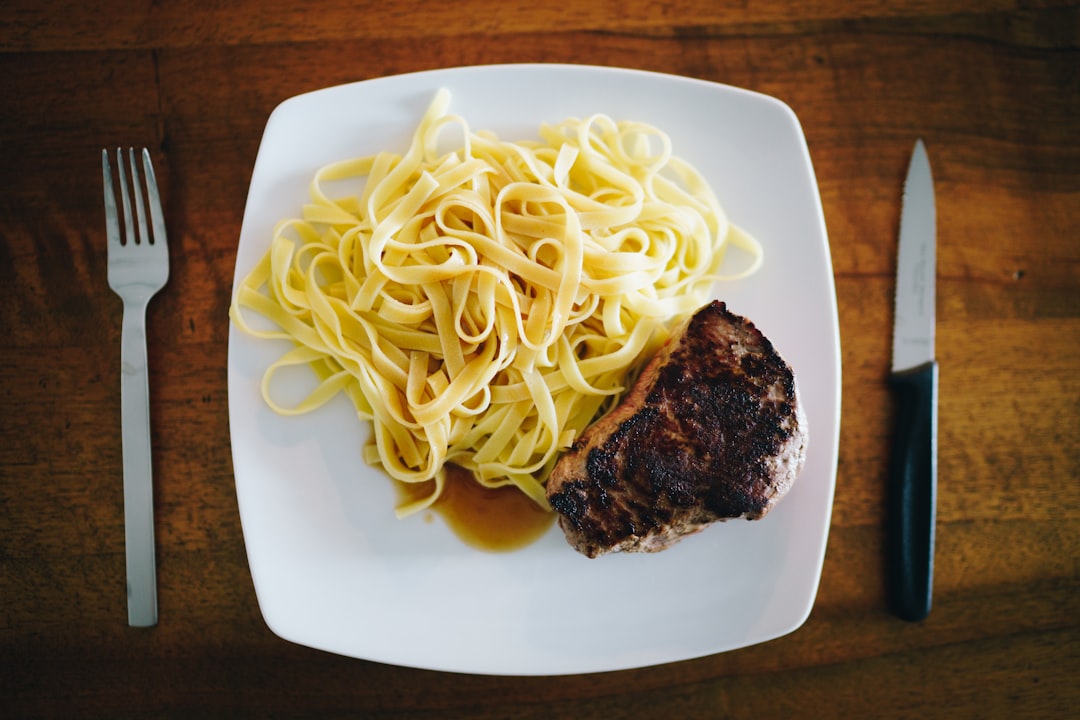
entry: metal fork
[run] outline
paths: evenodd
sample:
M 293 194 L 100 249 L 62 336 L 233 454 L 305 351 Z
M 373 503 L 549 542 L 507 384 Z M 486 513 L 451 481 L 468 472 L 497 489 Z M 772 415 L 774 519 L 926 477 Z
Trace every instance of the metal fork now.
M 148 202 L 144 202 L 143 185 L 133 148 L 127 149 L 131 179 L 130 186 L 125 172 L 123 152 L 118 147 L 116 156 L 123 215 L 123 236 L 115 197 L 112 171 L 107 150 L 102 150 L 104 197 L 108 243 L 108 283 L 123 301 L 121 369 L 122 442 L 128 613 L 129 626 L 145 627 L 157 625 L 157 600 L 149 410 L 145 313 L 148 302 L 167 282 L 169 271 L 168 249 L 159 193 L 148 150 L 144 148 L 141 154 Z

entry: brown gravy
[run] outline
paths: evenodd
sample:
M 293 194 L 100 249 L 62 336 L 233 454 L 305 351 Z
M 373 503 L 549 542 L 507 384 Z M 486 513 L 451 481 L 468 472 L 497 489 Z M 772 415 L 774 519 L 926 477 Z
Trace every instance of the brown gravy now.
M 446 465 L 446 484 L 442 495 L 429 509 L 439 515 L 462 541 L 473 547 L 490 552 L 507 552 L 522 548 L 537 540 L 548 530 L 555 520 L 555 513 L 541 509 L 521 491 L 512 486 L 490 489 L 476 482 L 469 471 L 456 465 Z M 432 488 L 426 482 L 417 486 L 395 482 L 399 497 L 403 500 L 426 496 Z

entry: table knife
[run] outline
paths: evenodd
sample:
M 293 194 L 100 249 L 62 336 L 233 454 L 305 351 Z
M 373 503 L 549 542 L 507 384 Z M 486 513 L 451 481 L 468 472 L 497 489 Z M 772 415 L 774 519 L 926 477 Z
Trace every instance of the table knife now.
M 888 556 L 890 610 L 905 620 L 920 621 L 931 612 L 936 517 L 938 368 L 935 356 L 936 209 L 931 170 L 925 146 L 920 139 L 915 144 L 904 186 L 899 236 L 895 305 L 892 366 L 890 385 L 896 401 L 895 433 L 889 485 Z

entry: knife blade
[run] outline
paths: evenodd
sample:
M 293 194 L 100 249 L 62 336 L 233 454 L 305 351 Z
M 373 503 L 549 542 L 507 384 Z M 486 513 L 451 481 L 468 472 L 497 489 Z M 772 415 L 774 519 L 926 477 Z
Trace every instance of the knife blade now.
M 937 487 L 937 425 L 938 367 L 935 357 L 936 213 L 934 190 L 928 155 L 922 140 L 916 141 L 904 185 L 899 236 L 893 338 L 893 352 L 890 385 L 896 401 L 895 431 L 888 499 L 889 595 L 891 610 L 901 618 L 916 622 L 928 616 L 932 603 Z

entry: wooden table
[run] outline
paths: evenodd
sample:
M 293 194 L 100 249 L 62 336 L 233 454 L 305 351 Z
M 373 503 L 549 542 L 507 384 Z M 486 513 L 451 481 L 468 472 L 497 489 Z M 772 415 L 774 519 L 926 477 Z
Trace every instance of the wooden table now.
M 179 3 L 10 0 L 0 12 L 0 393 L 0 717 L 97 717 L 673 718 L 686 717 L 1059 717 L 1074 713 L 1080 698 L 1080 12 L 1075 3 L 954 0 L 944 3 L 763 2 L 732 10 L 713 0 L 552 4 L 510 1 L 289 3 L 279 0 Z M 271 109 L 289 96 L 334 84 L 429 68 L 524 61 L 617 65 L 720 81 L 774 95 L 791 105 L 803 124 L 821 190 L 834 261 L 843 348 L 842 435 L 832 528 L 816 606 L 804 626 L 784 638 L 729 653 L 648 669 L 552 679 L 443 674 L 374 664 L 302 648 L 273 636 L 260 616 L 245 555 L 232 474 L 226 392 L 227 308 L 242 212 L 260 136 Z M 937 187 L 939 236 L 940 484 L 935 606 L 926 622 L 904 623 L 886 611 L 883 561 L 884 498 L 893 406 L 887 387 L 900 184 L 916 136 L 931 148 Z M 149 631 L 126 627 L 118 363 L 121 305 L 107 285 L 99 148 L 121 144 L 151 147 L 163 187 L 173 263 L 169 287 L 150 305 L 150 355 L 161 624 Z

